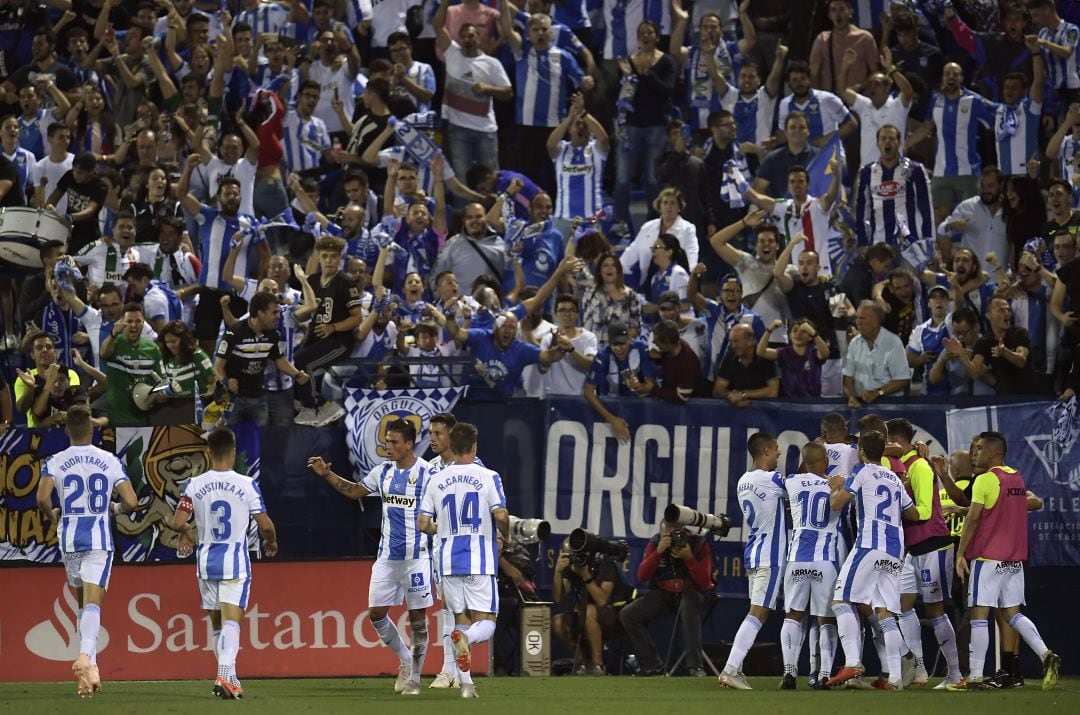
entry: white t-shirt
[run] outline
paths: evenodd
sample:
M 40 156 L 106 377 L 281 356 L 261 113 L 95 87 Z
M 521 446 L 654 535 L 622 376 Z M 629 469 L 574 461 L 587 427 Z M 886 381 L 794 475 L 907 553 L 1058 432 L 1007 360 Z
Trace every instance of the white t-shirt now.
M 902 144 L 906 136 L 907 117 L 911 106 L 904 106 L 899 97 L 889 97 L 881 108 L 875 108 L 872 101 L 862 94 L 857 94 L 853 109 L 859 117 L 861 146 L 860 153 L 860 167 L 872 163 L 880 158 L 876 136 L 880 127 L 887 125 L 896 126 L 899 130 Z
M 498 129 L 493 108 L 493 98 L 489 95 L 476 95 L 471 89 L 477 82 L 502 87 L 510 86 L 510 81 L 501 63 L 496 59 L 482 53 L 476 57 L 465 57 L 457 43 L 453 42 L 444 54 L 446 73 L 442 116 L 448 124 L 481 132 L 494 132 Z
M 336 70 L 331 66 L 324 65 L 321 60 L 310 63 L 307 78 L 320 84 L 320 98 L 314 110 L 313 115 L 323 120 L 330 133 L 345 131 L 336 111 L 330 106 L 334 96 L 334 89 L 337 88 L 339 99 L 347 110 L 354 105 L 353 81 L 355 77 L 350 74 L 348 62 L 342 61 L 340 67 Z
M 546 375 L 539 373 L 539 365 L 527 365 L 522 372 L 524 390 L 529 397 L 543 397 L 546 385 Z M 534 339 L 538 339 L 542 344 L 545 339 L 550 343 L 550 335 L 555 326 L 548 321 L 542 319 L 532 333 Z M 519 326 L 519 337 L 521 331 Z
M 71 170 L 74 154 L 69 152 L 63 162 L 55 163 L 47 155 L 31 166 L 28 172 L 28 180 L 32 188 L 37 188 L 42 178 L 47 179 L 44 194 L 46 202 L 57 186 L 59 181 L 67 171 Z M 66 194 L 59 199 L 56 209 L 61 214 L 66 213 L 67 203 Z
M 208 197 L 209 195 L 211 202 L 217 194 L 219 179 L 223 176 L 232 176 L 239 180 L 241 185 L 241 198 L 240 213 L 254 216 L 253 197 L 257 167 L 245 157 L 241 157 L 235 165 L 229 165 L 218 156 L 214 156 L 206 167 Z
M 581 395 L 589 370 L 580 368 L 572 355 L 568 355 L 551 365 L 546 377 L 546 394 L 569 395 Z M 598 341 L 596 335 L 590 331 L 582 329 L 580 334 L 570 340 L 577 353 L 590 357 L 594 357 L 598 351 Z M 550 333 L 541 340 L 540 347 L 542 351 L 550 348 L 552 340 Z

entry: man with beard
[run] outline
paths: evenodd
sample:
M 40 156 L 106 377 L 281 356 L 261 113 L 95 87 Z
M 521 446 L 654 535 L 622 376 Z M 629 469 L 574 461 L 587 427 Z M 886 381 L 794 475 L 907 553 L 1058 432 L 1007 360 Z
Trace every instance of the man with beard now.
M 879 158 L 863 167 L 859 173 L 856 204 L 856 230 L 860 246 L 884 242 L 895 245 L 905 240 L 905 233 L 912 241 L 932 237 L 933 230 L 930 194 L 931 181 L 925 168 L 918 162 L 901 155 L 902 133 L 898 126 L 887 124 L 878 129 L 876 139 Z
M 963 70 L 958 64 L 951 62 L 944 66 L 940 91 L 933 94 L 930 118 L 916 134 L 927 135 L 937 126 L 935 159 L 932 193 L 935 217 L 940 222 L 959 201 L 975 194 L 981 169 L 981 160 L 978 150 L 978 126 L 991 127 L 994 120 L 993 105 L 980 95 L 965 91 L 963 85 Z M 908 143 L 912 145 L 922 140 L 913 136 Z
M 140 383 L 154 385 L 164 372 L 161 361 L 161 354 L 156 343 L 143 335 L 144 319 L 141 304 L 129 303 L 124 306 L 122 319 L 102 341 L 100 355 L 107 381 L 106 394 L 110 424 L 116 426 L 142 426 L 147 424 L 147 414 L 135 405 L 133 388 Z
M 721 279 L 719 292 L 721 298 L 719 302 L 706 298 L 697 289 L 698 278 L 706 270 L 704 264 L 698 264 L 694 269 L 687 287 L 687 299 L 698 310 L 706 313 L 706 330 L 705 353 L 703 360 L 703 374 L 708 375 L 722 362 L 728 351 L 731 330 L 735 325 L 744 324 L 751 327 L 757 340 L 766 330 L 764 321 L 759 314 L 742 304 L 743 286 L 738 276 L 731 274 Z
M 536 364 L 546 367 L 561 359 L 564 354 L 575 351 L 568 336 L 561 335 L 550 348 L 543 350 L 518 338 L 518 319 L 512 313 L 504 312 L 498 315 L 493 329 L 463 329 L 453 320 L 448 320 L 436 311 L 434 320 L 446 329 L 459 347 L 468 347 L 471 353 L 477 360 L 477 375 L 472 376 L 470 394 L 476 399 L 490 399 L 512 396 L 522 381 L 522 372 L 526 366 Z
M 989 304 L 988 317 L 989 329 L 974 346 L 972 361 L 977 373 L 977 378 L 995 388 L 998 394 L 1030 394 L 1038 389 L 1031 357 L 1031 338 L 1026 329 L 1012 325 L 1012 310 L 1008 301 L 1003 298 L 993 298 Z
M 960 248 L 953 253 L 953 274 L 929 274 L 934 277 L 931 283 L 944 285 L 952 291 L 953 305 L 956 310 L 965 307 L 972 309 L 982 319 L 982 328 L 986 328 L 986 320 L 987 308 L 997 289 L 996 284 L 989 281 L 989 276 L 982 271 L 979 259 L 970 248 Z M 925 283 L 928 276 L 925 271 L 923 277 Z
M 845 138 L 856 129 L 857 123 L 840 98 L 831 92 L 812 88 L 810 70 L 806 62 L 797 60 L 788 64 L 786 78 L 792 93 L 780 100 L 778 119 L 778 127 L 786 126 L 786 118 L 792 111 L 800 111 L 807 116 L 809 130 L 808 139 L 813 146 L 820 148 L 826 144 L 835 132 L 839 132 L 841 139 Z
M 818 148 L 808 143 L 810 128 L 808 116 L 800 111 L 791 111 L 783 124 L 786 144 L 774 149 L 763 158 L 751 186 L 755 191 L 772 196 L 782 196 L 786 188 L 788 172 L 792 166 L 809 166 L 818 152 Z M 736 121 L 740 117 L 736 113 Z
M 1052 389 L 1052 377 L 1055 371 L 1057 350 L 1060 334 L 1059 324 L 1051 317 L 1049 306 L 1052 292 L 1050 285 L 1054 281 L 1053 274 L 1041 266 L 1037 257 L 1026 250 L 1019 259 L 1018 280 L 1000 295 L 1009 300 L 1012 311 L 1014 325 L 1027 330 L 1031 341 L 1031 362 L 1037 376 L 1038 386 L 1031 391 L 1046 393 Z
M 219 208 L 215 209 L 201 203 L 188 191 L 192 170 L 202 162 L 199 154 L 192 154 L 188 158 L 177 188 L 183 210 L 199 224 L 199 237 L 203 261 L 199 275 L 200 301 L 195 313 L 195 336 L 208 355 L 213 351 L 222 317 L 220 299 L 229 289 L 222 269 L 229 253 L 231 238 L 239 231 L 241 235 L 242 250 L 236 261 L 235 274 L 246 277 L 265 275 L 270 251 L 264 239 L 255 231 L 255 219 L 239 213 L 241 198 L 241 187 L 238 179 L 230 176 L 220 178 L 217 196 Z M 247 305 L 234 308 L 234 313 L 243 313 Z
M 710 238 L 711 245 L 723 261 L 735 267 L 742 290 L 742 299 L 746 306 L 756 311 L 767 325 L 777 319 L 786 320 L 788 312 L 786 297 L 773 277 L 773 270 L 776 260 L 780 236 L 776 226 L 762 225 L 767 213 L 762 210 L 753 210 L 738 222 L 725 227 Z M 732 247 L 730 241 L 747 228 L 755 230 L 755 256 Z M 787 341 L 786 331 L 782 329 L 776 332 L 775 340 L 781 344 Z
M 68 251 L 74 254 L 100 237 L 98 214 L 107 192 L 104 182 L 97 176 L 96 167 L 97 163 L 92 153 L 84 151 L 73 157 L 71 168 L 59 179 L 55 189 L 49 194 L 46 204 L 58 207 L 61 198 L 66 198 L 66 217 L 71 226 L 71 234 L 68 244 Z
M 649 356 L 647 344 L 639 339 L 632 339 L 625 324 L 615 322 L 608 326 L 608 344 L 599 350 L 584 384 L 582 393 L 589 406 L 609 424 L 615 437 L 621 442 L 629 442 L 631 434 L 630 426 L 626 419 L 612 412 L 599 398 L 607 395 L 644 397 L 654 388 L 656 373 L 655 365 Z M 566 336 L 560 336 L 560 340 L 565 340 Z
M 1012 265 L 1011 244 L 1006 233 L 1002 201 L 1004 178 L 1001 170 L 996 167 L 985 167 L 979 180 L 979 194 L 963 200 L 938 228 L 938 234 L 957 237 L 962 247 L 972 250 L 975 254 L 985 257 L 991 252 L 1003 259 L 1008 259 L 1007 265 Z
M 471 288 L 477 277 L 484 274 L 490 274 L 500 279 L 506 274 L 506 246 L 501 236 L 489 226 L 483 206 L 477 203 L 470 203 L 465 207 L 461 232 L 451 238 L 440 251 L 434 266 L 435 275 L 451 270 L 457 278 L 459 284 Z

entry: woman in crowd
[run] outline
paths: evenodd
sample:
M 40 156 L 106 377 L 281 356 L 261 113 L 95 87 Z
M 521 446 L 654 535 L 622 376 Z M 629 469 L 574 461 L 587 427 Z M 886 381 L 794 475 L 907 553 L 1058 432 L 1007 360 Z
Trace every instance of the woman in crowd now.
M 625 284 L 622 266 L 617 256 L 608 252 L 599 258 L 596 277 L 586 269 L 582 271 L 583 283 L 581 289 L 582 327 L 597 335 L 600 348 L 607 344 L 607 326 L 613 322 L 623 323 L 634 337 L 642 333 L 642 313 L 643 301 L 640 295 Z
M 667 291 L 676 291 L 679 295 L 680 301 L 685 304 L 687 300 L 686 292 L 689 281 L 689 266 L 687 257 L 676 237 L 671 234 L 665 233 L 656 238 L 652 246 L 652 256 L 643 285 L 647 299 L 644 309 L 646 313 L 655 315 L 658 311 L 659 296 Z
M 151 421 L 155 424 L 183 424 L 182 415 L 189 415 L 187 422 L 196 420 L 196 399 L 202 405 L 208 404 L 213 398 L 217 381 L 210 358 L 197 344 L 191 331 L 185 323 L 179 320 L 172 320 L 163 327 L 157 341 L 163 358 L 164 378 L 173 381 L 173 389 L 179 386 L 174 395 L 167 398 L 152 414 Z

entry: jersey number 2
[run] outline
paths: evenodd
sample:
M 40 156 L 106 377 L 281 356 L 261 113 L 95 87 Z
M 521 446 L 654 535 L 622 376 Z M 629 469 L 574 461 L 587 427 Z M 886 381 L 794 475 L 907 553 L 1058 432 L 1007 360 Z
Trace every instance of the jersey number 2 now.
M 883 484 L 878 486 L 876 492 L 877 496 L 882 497 L 882 501 L 879 503 L 876 514 L 877 519 L 891 524 L 891 519 L 888 513 L 893 501 L 893 490 L 888 486 Z

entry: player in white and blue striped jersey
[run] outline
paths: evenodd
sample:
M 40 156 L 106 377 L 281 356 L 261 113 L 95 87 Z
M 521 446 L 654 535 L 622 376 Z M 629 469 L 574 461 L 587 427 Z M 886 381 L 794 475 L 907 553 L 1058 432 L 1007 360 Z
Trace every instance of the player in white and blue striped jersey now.
M 45 460 L 38 485 L 37 502 L 39 510 L 48 518 L 57 523 L 57 533 L 68 582 L 77 592 L 81 609 L 77 619 L 80 639 L 79 656 L 73 665 L 80 697 L 90 697 L 100 689 L 100 678 L 96 659 L 101 607 L 110 577 L 114 547 L 109 516 L 118 513 L 131 513 L 137 506 L 137 499 L 121 463 L 114 455 L 92 445 L 93 427 L 89 410 L 76 405 L 67 411 L 66 430 L 72 446 Z M 121 503 L 110 503 L 114 491 L 121 498 Z M 59 509 L 53 506 L 54 489 L 59 500 Z
M 498 606 L 497 576 L 498 572 L 498 538 L 509 543 L 509 519 L 500 475 L 475 464 L 477 448 L 477 431 L 474 425 L 459 422 L 452 427 L 449 434 L 450 450 L 455 456 L 454 462 L 432 476 L 425 490 L 418 518 L 418 528 L 437 539 L 440 555 L 438 567 L 444 603 L 454 614 L 457 627 L 451 634 L 460 678 L 462 698 L 477 698 L 471 675 L 470 645 L 489 640 L 494 633 Z
M 919 520 L 918 511 L 897 475 L 881 465 L 886 439 L 883 433 L 871 430 L 860 433 L 858 445 L 859 466 L 841 481 L 839 475 L 830 479 L 832 508 L 839 509 L 854 500 L 858 515 L 858 532 L 853 549 L 843 564 L 835 586 L 833 608 L 845 657 L 845 666 L 827 683 L 831 687 L 861 676 L 866 671 L 861 662 L 862 642 L 859 613 L 865 616 L 876 615 L 882 631 L 887 655 L 883 668 L 889 678 L 879 686 L 890 691 L 900 687 L 901 673 L 900 665 L 903 639 L 894 616 L 900 612 L 900 572 L 905 553 L 902 519 Z
M 784 674 L 780 689 L 795 689 L 799 654 L 802 641 L 802 624 L 807 612 L 818 620 L 820 647 L 819 672 L 830 675 L 837 643 L 837 631 L 831 608 L 831 600 L 837 576 L 839 557 L 841 511 L 832 510 L 829 502 L 831 490 L 826 474 L 830 464 L 830 457 L 826 447 L 815 442 L 804 445 L 802 453 L 805 472 L 788 476 L 784 482 L 794 526 L 784 580 L 785 620 L 781 629 L 781 644 L 784 662 Z
M 720 683 L 725 687 L 746 690 L 751 689 L 741 671 L 743 661 L 771 610 L 775 608 L 783 575 L 788 538 L 784 510 L 785 491 L 782 477 L 776 470 L 779 458 L 779 449 L 775 435 L 758 431 L 749 438 L 747 448 L 753 461 L 753 468 L 740 478 L 737 487 L 737 498 L 741 506 L 744 521 L 743 529 L 746 540 L 743 563 L 749 579 L 750 609 L 736 633 L 728 659 L 720 676 Z
M 203 608 L 209 612 L 213 627 L 221 632 L 217 640 L 218 668 L 213 693 L 223 699 L 240 699 L 243 695 L 243 689 L 236 675 L 235 665 L 240 643 L 240 627 L 249 597 L 252 578 L 248 544 L 248 534 L 251 518 L 255 520 L 263 540 L 263 553 L 269 557 L 275 556 L 278 550 L 275 526 L 267 514 L 258 484 L 250 477 L 235 472 L 236 448 L 235 434 L 227 428 L 218 427 L 207 438 L 211 469 L 192 478 L 186 484 L 170 525 L 181 536 L 177 552 L 181 557 L 190 555 L 197 530 L 199 541 L 196 557 L 199 588 Z M 194 515 L 194 528 L 188 519 Z
M 232 23 L 233 27 L 242 22 L 248 24 L 256 36 L 265 33 L 278 35 L 290 20 L 298 21 L 295 8 L 291 9 L 275 2 L 264 2 L 260 0 L 243 0 L 244 9 L 239 11 L 234 18 Z M 302 3 L 293 3 L 299 6 L 306 11 Z
M 369 618 L 384 644 L 398 655 L 400 663 L 395 692 L 411 695 L 419 694 L 421 673 L 426 655 L 428 641 L 426 611 L 433 603 L 432 571 L 429 550 L 430 539 L 417 529 L 417 512 L 431 473 L 430 465 L 415 455 L 416 430 L 408 420 L 400 419 L 389 424 L 385 437 L 385 447 L 389 460 L 375 467 L 358 483 L 342 478 L 330 470 L 331 465 L 320 457 L 310 457 L 308 467 L 346 497 L 357 499 L 376 494 L 382 501 L 381 537 L 369 587 Z M 411 648 L 406 645 L 398 629 L 388 616 L 388 607 L 401 605 L 404 599 L 410 616 Z
M 460 687 L 460 678 L 456 663 L 451 636 L 456 627 L 454 615 L 444 601 L 440 615 L 441 642 L 444 659 L 440 672 L 428 687 L 432 688 Z M 431 450 L 436 456 L 429 461 L 431 475 L 454 463 L 455 456 L 450 449 L 449 431 L 458 422 L 451 413 L 437 413 L 431 417 L 429 430 Z M 439 562 L 439 546 L 436 541 L 432 546 L 431 557 L 434 564 Z M 482 460 L 477 456 L 473 463 L 484 468 Z M 437 587 L 441 588 L 437 570 L 434 579 Z

